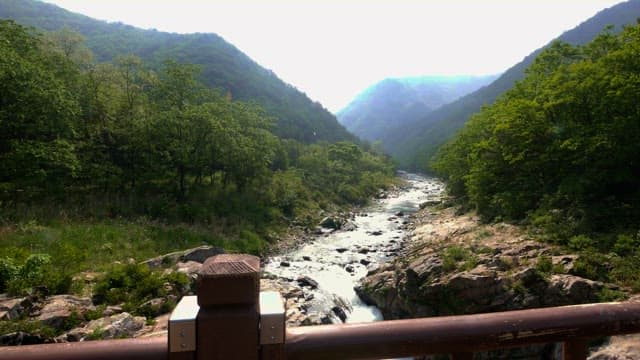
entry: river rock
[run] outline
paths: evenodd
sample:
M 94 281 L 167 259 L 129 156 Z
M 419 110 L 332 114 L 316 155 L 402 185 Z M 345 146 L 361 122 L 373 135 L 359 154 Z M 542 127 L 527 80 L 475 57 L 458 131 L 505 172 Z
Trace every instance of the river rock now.
M 568 304 L 581 304 L 585 303 L 598 302 L 598 295 L 600 291 L 604 286 L 603 283 L 572 275 L 561 274 L 557 274 L 552 276 L 549 282 L 549 293 L 559 293 L 562 297 L 554 302 L 561 306 L 563 302 L 568 302 Z
M 204 245 L 202 246 L 182 251 L 178 251 L 156 257 L 142 262 L 152 268 L 156 268 L 165 267 L 180 262 L 188 262 L 192 261 L 200 263 L 204 263 L 207 258 L 224 253 L 224 249 L 217 247 Z
M 341 308 L 337 306 L 333 306 L 331 310 L 342 322 L 345 322 L 347 318 L 347 315 L 345 311 Z
M 331 217 L 326 217 L 322 219 L 319 225 L 324 228 L 336 230 L 340 229 L 346 222 L 346 220 L 344 219 L 333 216 Z
M 223 248 L 212 246 L 201 246 L 196 248 L 195 248 L 184 251 L 182 256 L 180 258 L 181 261 L 186 262 L 193 261 L 203 263 L 210 257 L 217 255 L 224 254 L 225 252 Z
M 55 328 L 61 327 L 67 319 L 75 313 L 79 316 L 81 316 L 89 310 L 93 310 L 95 309 L 90 298 L 82 298 L 71 295 L 56 295 L 47 298 L 39 314 L 36 319 L 48 326 Z
M 440 204 L 443 202 L 440 200 L 429 200 L 431 201 L 427 201 L 420 204 L 419 207 L 420 209 L 424 209 L 428 207 L 435 206 Z
M 149 300 L 145 302 L 140 305 L 138 310 L 143 314 L 153 317 L 163 314 L 167 313 L 168 307 L 168 303 L 169 299 L 164 297 L 156 298 Z
M 435 215 L 422 213 L 415 217 L 421 221 L 405 244 L 402 256 L 388 264 L 368 273 L 355 290 L 366 303 L 380 308 L 387 319 L 443 315 L 478 313 L 513 310 L 544 306 L 556 306 L 597 302 L 600 291 L 610 285 L 568 274 L 543 274 L 535 268 L 537 258 L 553 254 L 550 246 L 532 240 L 515 226 L 505 223 L 484 225 L 473 215 L 457 216 L 454 209 L 445 209 Z M 449 258 L 446 270 L 443 264 L 448 248 L 453 245 L 464 250 L 459 251 L 464 259 L 453 261 Z M 556 255 L 552 259 L 554 264 L 568 265 L 576 261 L 576 255 Z
M 67 341 L 82 341 L 89 337 L 97 339 L 108 339 L 132 337 L 144 327 L 146 321 L 145 317 L 133 316 L 126 312 L 119 314 L 91 321 L 85 326 L 71 330 L 64 335 Z
M 26 311 L 31 307 L 31 302 L 29 298 L 25 297 L 21 297 L 17 298 L 0 299 L 0 320 L 14 320 L 19 318 Z
M 588 360 L 640 360 L 640 334 L 628 335 L 611 337 L 608 342 L 592 353 L 588 358 Z
M 297 281 L 300 286 L 306 286 L 311 288 L 312 289 L 316 289 L 318 286 L 318 282 L 307 276 L 302 276 L 298 278 Z
M 175 268 L 177 272 L 180 272 L 185 274 L 189 276 L 197 274 L 201 269 L 202 267 L 202 263 L 195 261 L 189 260 L 187 261 L 183 261 L 176 263 Z
M 347 221 L 346 223 L 342 225 L 341 230 L 346 231 L 353 231 L 357 230 L 357 225 L 351 221 Z
M 103 316 L 110 316 L 116 314 L 122 313 L 123 311 L 122 307 L 121 306 L 117 306 L 111 305 L 109 306 L 107 306 L 103 312 Z
M 40 335 L 36 334 L 32 334 L 20 331 L 4 334 L 0 334 L 0 346 L 7 346 L 30 345 L 42 344 L 48 341 Z

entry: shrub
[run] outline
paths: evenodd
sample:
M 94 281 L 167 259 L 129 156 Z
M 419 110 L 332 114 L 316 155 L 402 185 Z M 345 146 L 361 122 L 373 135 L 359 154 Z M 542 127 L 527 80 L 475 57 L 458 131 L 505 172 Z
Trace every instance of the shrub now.
M 568 244 L 569 248 L 570 248 L 577 251 L 589 249 L 594 247 L 594 241 L 589 237 L 585 235 L 578 235 L 570 238 Z
M 623 234 L 619 234 L 616 239 L 616 241 L 613 247 L 613 252 L 620 256 L 626 256 L 630 255 L 635 252 L 639 245 L 640 245 L 639 241 L 632 236 Z
M 452 246 L 447 248 L 444 252 L 443 257 L 443 271 L 464 270 L 469 270 L 473 268 L 477 265 L 477 257 L 468 250 L 462 247 L 458 246 Z
M 170 295 L 181 296 L 188 288 L 189 281 L 186 275 L 176 272 L 165 274 L 159 271 L 151 271 L 148 266 L 141 264 L 128 264 L 124 265 L 120 264 L 115 266 L 109 271 L 99 278 L 95 285 L 93 299 L 96 304 L 119 304 L 124 303 L 123 308 L 136 314 L 142 314 L 139 306 L 143 303 L 154 298 L 163 297 Z M 162 311 L 169 311 L 174 304 L 168 301 L 166 306 L 157 310 Z
M 538 258 L 536 265 L 536 270 L 542 274 L 547 275 L 551 275 L 553 271 L 553 266 L 552 259 L 548 256 L 543 255 Z
M 35 287 L 41 288 L 44 292 L 52 294 L 66 293 L 71 286 L 72 280 L 71 275 L 60 271 L 54 268 L 51 261 L 51 257 L 47 254 L 31 254 L 20 267 L 15 267 L 11 272 L 11 261 L 4 261 L 7 275 L 13 273 L 13 276 L 8 277 L 5 282 L 6 290 L 12 295 L 17 295 L 25 293 L 28 290 Z
M 17 272 L 17 268 L 13 262 L 10 258 L 0 258 L 0 293 L 6 291 L 8 283 L 16 276 Z

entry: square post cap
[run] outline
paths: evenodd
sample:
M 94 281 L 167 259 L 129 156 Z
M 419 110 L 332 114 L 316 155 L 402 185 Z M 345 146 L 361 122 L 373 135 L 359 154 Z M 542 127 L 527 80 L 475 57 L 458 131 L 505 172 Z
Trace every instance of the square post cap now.
M 201 307 L 207 307 L 225 305 L 247 305 L 258 304 L 259 288 L 260 259 L 256 256 L 241 254 L 222 254 L 207 258 L 198 274 L 197 288 L 198 304 Z

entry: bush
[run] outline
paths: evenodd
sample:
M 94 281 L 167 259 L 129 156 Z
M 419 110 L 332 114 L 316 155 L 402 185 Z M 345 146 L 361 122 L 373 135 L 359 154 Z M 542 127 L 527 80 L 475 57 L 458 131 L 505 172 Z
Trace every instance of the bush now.
M 472 253 L 468 250 L 462 247 L 458 246 L 452 246 L 447 248 L 444 252 L 443 257 L 443 271 L 463 270 L 464 271 L 473 269 L 477 264 L 477 257 Z
M 640 242 L 632 236 L 624 234 L 619 234 L 616 239 L 616 241 L 613 247 L 613 252 L 620 256 L 627 256 L 633 254 L 640 245 Z
M 575 275 L 594 280 L 606 282 L 610 281 L 609 274 L 611 264 L 607 256 L 594 251 L 584 251 L 577 260 L 573 269 L 572 272 Z
M 578 235 L 570 238 L 569 241 L 568 246 L 573 250 L 577 250 L 577 251 L 589 249 L 594 247 L 594 241 L 589 237 L 585 235 Z
M 98 304 L 110 304 L 112 305 L 124 303 L 123 309 L 140 315 L 142 310 L 138 307 L 143 303 L 154 298 L 163 297 L 170 295 L 180 296 L 187 291 L 189 282 L 187 276 L 181 273 L 175 273 L 164 274 L 159 271 L 151 271 L 148 266 L 141 264 L 128 264 L 124 265 L 120 264 L 115 266 L 98 280 L 94 288 L 93 301 Z
M 542 274 L 547 275 L 551 275 L 553 271 L 553 266 L 552 259 L 548 256 L 543 255 L 538 258 L 536 265 L 536 270 Z
M 8 283 L 13 279 L 14 279 L 17 273 L 17 268 L 14 264 L 10 258 L 0 258 L 0 293 L 6 291 Z
M 0 270 L 5 276 L 5 287 L 9 294 L 14 295 L 18 295 L 23 294 L 30 289 L 37 287 L 47 294 L 55 294 L 66 293 L 71 286 L 72 280 L 71 275 L 60 271 L 54 268 L 51 261 L 51 257 L 47 254 L 31 254 L 21 266 L 11 269 L 12 265 L 11 261 L 7 259 L 0 263 L 0 268 L 4 268 L 5 271 Z

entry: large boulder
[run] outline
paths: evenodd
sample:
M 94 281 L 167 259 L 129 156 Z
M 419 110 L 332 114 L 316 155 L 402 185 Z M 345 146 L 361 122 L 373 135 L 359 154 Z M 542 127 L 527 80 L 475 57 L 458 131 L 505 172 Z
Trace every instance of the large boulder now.
M 135 335 L 144 328 L 146 321 L 145 317 L 134 316 L 126 312 L 94 320 L 90 322 L 83 327 L 77 328 L 70 331 L 58 338 L 58 341 L 81 341 L 89 339 L 102 339 L 129 338 Z
M 61 328 L 69 318 L 75 314 L 75 316 L 82 317 L 85 312 L 95 309 L 90 298 L 82 298 L 71 295 L 55 295 L 47 298 L 36 319 L 46 325 L 55 328 Z
M 336 230 L 340 229 L 346 222 L 346 220 L 345 219 L 334 216 L 329 216 L 331 217 L 326 217 L 322 219 L 319 225 L 324 228 Z
M 193 261 L 200 263 L 204 263 L 206 259 L 213 256 L 223 254 L 225 253 L 224 249 L 219 247 L 207 246 L 202 246 L 195 248 L 184 251 L 180 258 L 180 261 L 185 262 Z
M 572 275 L 562 274 L 557 274 L 552 276 L 549 282 L 549 292 L 560 295 L 561 299 L 556 303 L 548 304 L 551 305 L 582 304 L 587 303 L 598 302 L 598 293 L 603 289 L 604 285 L 603 283 Z
M 14 320 L 20 318 L 24 312 L 28 312 L 28 310 L 31 306 L 31 302 L 28 298 L 24 297 L 18 298 L 10 298 L 0 299 L 0 321 L 5 320 Z
M 181 262 L 194 262 L 203 263 L 207 258 L 224 253 L 224 249 L 217 247 L 204 245 L 199 247 L 194 248 L 183 251 L 174 252 L 156 257 L 142 262 L 152 268 L 157 268 L 166 267 Z
M 592 353 L 588 358 L 590 360 L 640 360 L 640 334 L 628 335 L 611 337 L 607 343 Z
M 28 345 L 41 344 L 47 342 L 47 339 L 37 334 L 32 334 L 20 331 L 4 334 L 0 334 L 0 346 L 9 346 Z

